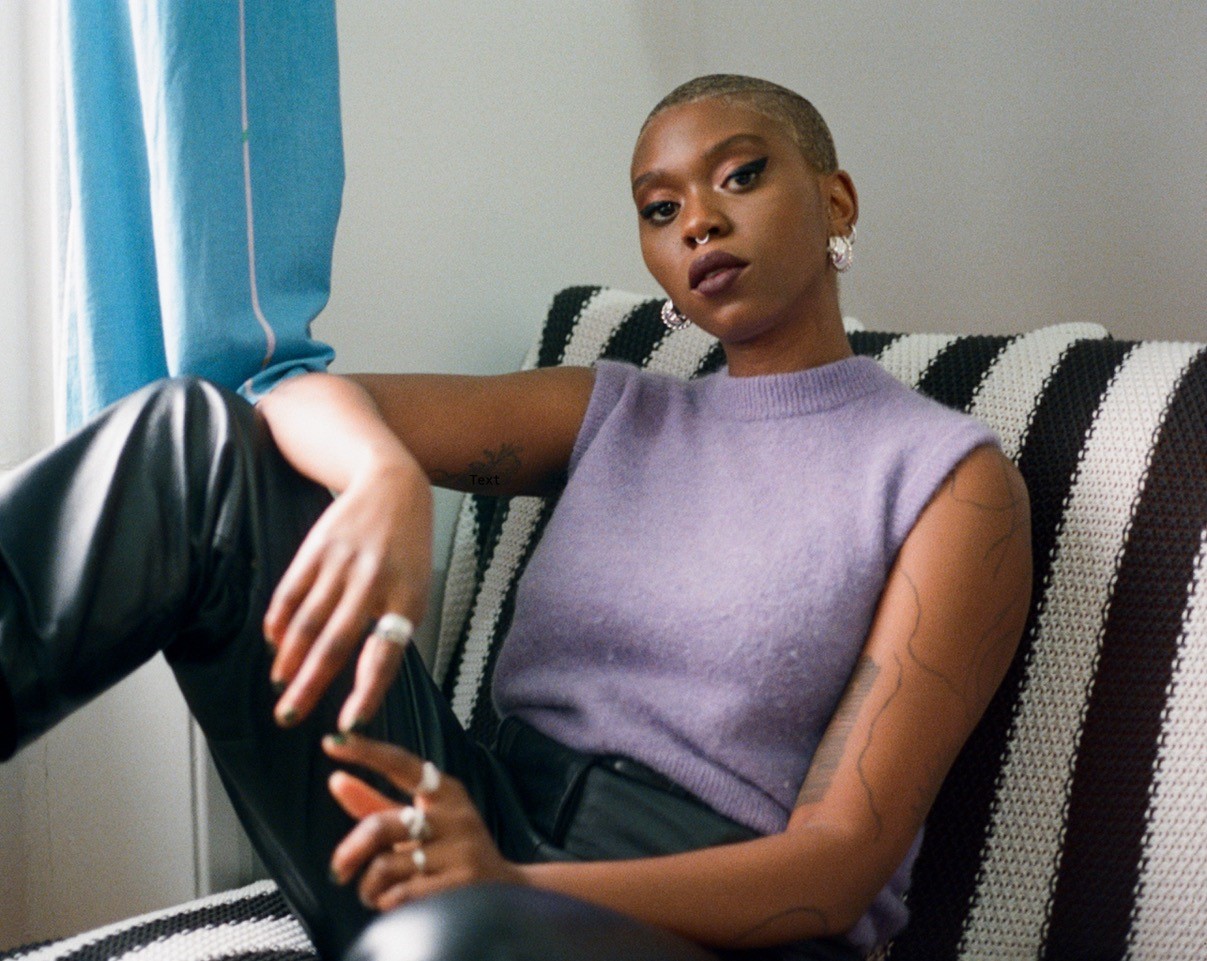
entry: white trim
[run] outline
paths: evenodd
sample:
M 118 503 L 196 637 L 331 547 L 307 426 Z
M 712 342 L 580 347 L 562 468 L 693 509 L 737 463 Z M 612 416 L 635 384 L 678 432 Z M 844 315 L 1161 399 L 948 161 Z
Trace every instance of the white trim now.
M 253 312 L 264 333 L 266 341 L 265 354 L 260 369 L 268 367 L 276 348 L 276 334 L 262 311 L 258 294 L 253 197 L 251 173 L 249 113 L 248 109 L 245 0 L 239 0 L 239 37 L 242 152 L 244 184 L 250 296 Z

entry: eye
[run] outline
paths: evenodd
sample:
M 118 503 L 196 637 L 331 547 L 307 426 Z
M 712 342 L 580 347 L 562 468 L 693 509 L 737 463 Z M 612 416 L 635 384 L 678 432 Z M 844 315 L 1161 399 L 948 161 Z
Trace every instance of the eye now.
M 724 181 L 724 185 L 740 188 L 745 188 L 753 185 L 767 166 L 768 158 L 764 157 L 757 160 L 744 164 L 726 177 Z
M 678 205 L 671 201 L 658 201 L 649 204 L 641 209 L 640 216 L 650 222 L 656 224 L 668 223 L 675 215 Z

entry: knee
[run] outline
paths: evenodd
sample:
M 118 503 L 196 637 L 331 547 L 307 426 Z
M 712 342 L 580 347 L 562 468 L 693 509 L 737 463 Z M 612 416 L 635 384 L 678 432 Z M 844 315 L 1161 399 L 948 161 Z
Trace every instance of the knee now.
M 553 892 L 511 885 L 485 884 L 456 889 L 407 905 L 376 920 L 351 948 L 343 961 L 559 961 L 568 957 L 581 961 L 704 961 L 714 957 L 693 944 L 610 911 Z
M 167 444 L 176 449 L 190 462 L 197 457 L 208 463 L 213 454 L 241 438 L 255 434 L 253 409 L 246 401 L 232 391 L 197 376 L 180 376 L 159 380 L 134 393 L 124 402 L 133 420 L 134 435 L 142 435 L 153 445 Z
M 221 420 L 233 418 L 242 419 L 251 412 L 251 406 L 236 393 L 198 376 L 184 375 L 157 380 L 132 396 L 149 409 L 170 411 L 190 416 Z

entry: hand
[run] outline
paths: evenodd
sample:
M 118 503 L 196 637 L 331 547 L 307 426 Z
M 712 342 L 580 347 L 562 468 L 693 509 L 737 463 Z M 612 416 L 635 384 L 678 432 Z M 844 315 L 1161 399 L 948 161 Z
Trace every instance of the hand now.
M 441 776 L 439 786 L 430 792 L 417 793 L 425 762 L 397 746 L 354 735 L 324 738 L 323 747 L 328 755 L 339 762 L 357 764 L 384 775 L 396 787 L 414 798 L 414 809 L 402 807 L 356 777 L 339 770 L 329 780 L 329 790 L 344 810 L 359 822 L 335 850 L 331 862 L 332 877 L 343 885 L 360 873 L 358 889 L 361 900 L 369 908 L 384 911 L 443 890 L 484 881 L 527 883 L 519 868 L 503 858 L 461 783 L 449 775 Z M 422 838 L 413 840 L 408 810 L 419 810 L 427 826 Z M 422 852 L 417 863 L 416 850 Z
M 374 716 L 402 661 L 402 648 L 377 637 L 364 638 L 378 618 L 389 611 L 403 614 L 416 624 L 422 619 L 428 595 L 432 529 L 432 497 L 426 478 L 414 463 L 403 461 L 376 468 L 353 480 L 325 511 L 308 534 L 274 592 L 263 623 L 265 639 L 278 650 L 270 673 L 274 684 L 287 685 L 274 711 L 279 723 L 287 726 L 306 716 L 355 652 L 360 651 L 354 687 L 339 714 L 338 727 L 345 731 Z

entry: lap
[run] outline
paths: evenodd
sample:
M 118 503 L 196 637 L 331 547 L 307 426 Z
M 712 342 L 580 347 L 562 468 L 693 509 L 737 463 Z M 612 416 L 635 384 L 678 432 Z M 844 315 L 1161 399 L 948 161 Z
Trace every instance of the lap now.
M 584 901 L 536 888 L 490 884 L 452 890 L 393 911 L 374 922 L 348 952 L 344 961 L 560 961 L 568 957 L 580 961 L 722 961 L 853 961 L 859 956 L 849 947 L 833 942 L 810 942 L 785 948 L 714 953 L 686 939 Z

